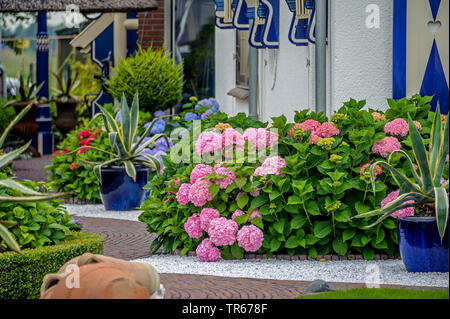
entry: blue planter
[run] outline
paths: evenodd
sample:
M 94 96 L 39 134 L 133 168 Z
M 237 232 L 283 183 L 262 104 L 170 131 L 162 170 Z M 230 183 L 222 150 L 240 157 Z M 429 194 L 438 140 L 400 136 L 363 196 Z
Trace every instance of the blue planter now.
M 120 211 L 138 209 L 144 199 L 145 193 L 144 186 L 148 183 L 149 169 L 145 167 L 141 166 L 136 167 L 136 183 L 127 175 L 123 166 L 119 167 L 113 166 L 115 167 L 101 168 L 101 175 L 102 183 L 100 186 L 100 192 L 102 200 L 106 210 Z
M 398 229 L 398 242 L 401 256 L 405 266 L 409 272 L 449 272 L 449 248 L 448 225 L 442 244 L 438 231 L 435 217 L 414 217 L 409 217 L 399 218 Z

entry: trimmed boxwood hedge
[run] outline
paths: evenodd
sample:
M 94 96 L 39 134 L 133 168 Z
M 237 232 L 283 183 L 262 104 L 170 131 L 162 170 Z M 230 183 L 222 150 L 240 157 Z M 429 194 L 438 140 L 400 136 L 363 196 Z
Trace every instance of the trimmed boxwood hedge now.
M 48 246 L 32 249 L 24 249 L 22 255 L 12 252 L 8 252 L 0 253 L 0 299 L 34 299 L 40 297 L 40 290 L 43 278 L 47 274 L 56 272 L 68 261 L 87 252 L 98 254 L 103 254 L 103 244 L 104 240 L 102 236 L 98 234 L 84 233 L 73 232 L 73 240 L 66 241 L 56 245 Z

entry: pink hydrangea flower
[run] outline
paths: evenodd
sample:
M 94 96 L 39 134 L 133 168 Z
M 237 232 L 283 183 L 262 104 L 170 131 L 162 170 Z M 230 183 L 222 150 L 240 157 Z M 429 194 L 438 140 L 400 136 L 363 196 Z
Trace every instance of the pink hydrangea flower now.
M 421 131 L 422 130 L 422 126 L 420 122 L 416 121 L 413 121 L 413 122 L 418 130 Z
M 212 262 L 216 261 L 220 259 L 220 250 L 216 247 L 213 244 L 210 239 L 206 238 L 197 246 L 196 250 L 196 254 L 199 259 L 204 262 Z
M 379 165 L 375 165 L 374 170 L 374 178 L 376 181 L 377 176 L 383 173 L 382 169 Z M 365 171 L 370 165 L 373 161 L 372 159 L 370 162 L 365 164 L 361 166 L 360 171 L 360 175 L 363 175 Z
M 264 149 L 266 147 L 271 145 L 276 142 L 277 142 L 279 137 L 277 133 L 270 131 L 269 131 L 264 128 L 247 128 L 243 134 L 243 137 L 250 142 L 255 145 L 256 150 Z
M 239 145 L 244 146 L 245 144 L 245 140 L 244 136 L 233 128 L 227 128 L 222 134 L 223 143 L 223 147 L 225 147 L 231 145 Z
M 262 215 L 260 214 L 258 209 L 254 209 L 251 214 L 249 219 L 250 221 L 255 218 L 258 217 L 262 219 Z
M 260 195 L 260 193 L 261 189 L 259 188 L 255 188 L 254 190 L 250 192 L 250 195 L 254 197 L 256 197 Z
M 200 179 L 209 175 L 213 172 L 213 167 L 210 166 L 205 164 L 197 164 L 192 171 L 190 177 L 190 183 L 192 184 L 194 183 Z
M 238 224 L 234 221 L 230 219 L 224 217 L 221 217 L 211 220 L 209 230 L 208 228 L 208 233 L 210 237 L 212 243 L 216 245 L 216 246 L 231 245 L 235 242 L 236 238 L 236 233 L 238 229 Z
M 316 135 L 323 138 L 328 138 L 332 136 L 338 135 L 340 133 L 339 129 L 335 127 L 332 123 L 328 122 L 322 124 L 315 130 L 314 135 Z
M 388 153 L 401 149 L 401 144 L 398 140 L 398 139 L 394 137 L 387 136 L 383 139 L 375 142 L 372 148 L 372 152 L 375 153 L 379 154 L 383 157 L 386 158 Z
M 294 136 L 295 130 L 301 129 L 303 130 L 303 128 L 302 123 L 296 123 L 287 133 L 288 136 L 292 138 L 295 138 L 295 134 Z
M 224 167 L 223 168 L 222 163 L 221 163 L 214 165 L 214 170 L 218 176 L 223 175 L 227 175 L 225 176 L 227 177 L 218 179 L 215 181 L 217 185 L 218 184 L 221 189 L 224 189 L 235 181 L 236 177 L 236 175 L 234 171 L 230 170 L 230 168 Z
M 390 215 L 395 218 L 399 218 L 409 216 L 413 216 L 414 214 L 414 207 L 409 207 L 398 210 Z M 400 190 L 396 190 L 388 194 L 386 198 L 382 200 L 380 205 L 381 207 L 382 208 L 388 204 L 389 203 L 398 198 Z M 410 201 L 406 201 L 401 205 L 406 204 L 414 203 L 414 200 L 408 200 Z
M 299 129 L 301 129 L 306 132 L 306 131 L 311 130 L 311 134 L 312 134 L 321 126 L 320 122 L 310 119 L 303 122 L 298 124 L 299 125 L 294 126 L 294 128 Z
M 372 112 L 371 114 L 375 121 L 382 121 L 386 120 L 386 118 L 384 114 L 380 114 L 379 112 Z
M 317 135 L 313 134 L 310 137 L 309 143 L 315 145 L 317 145 L 323 138 Z
M 274 157 L 267 158 L 260 167 L 256 168 L 254 174 L 252 175 L 257 176 L 261 176 L 265 177 L 270 174 L 281 176 L 280 170 L 285 167 L 286 167 L 286 163 L 284 159 L 282 157 L 278 156 L 272 156 Z
M 212 197 L 209 191 L 209 186 L 213 185 L 212 184 L 211 181 L 205 180 L 199 180 L 192 184 L 189 191 L 189 199 L 196 207 L 200 207 L 205 205 L 207 202 L 212 200 Z
M 385 124 L 384 128 L 384 132 L 393 135 L 405 137 L 408 133 L 409 131 L 409 127 L 408 122 L 401 118 L 399 118 Z
M 187 183 L 183 183 L 178 190 L 178 191 L 176 195 L 177 200 L 180 205 L 186 205 L 190 202 L 189 198 L 189 194 L 191 186 L 191 184 Z
M 253 225 L 248 225 L 241 228 L 237 234 L 238 245 L 248 252 L 256 252 L 261 246 L 264 238 L 263 233 L 259 228 Z
M 199 238 L 203 235 L 201 227 L 200 214 L 196 213 L 191 216 L 187 220 L 184 225 L 185 230 L 189 236 L 189 237 L 194 238 Z
M 198 154 L 201 155 L 208 153 L 212 153 L 220 149 L 222 149 L 222 134 L 210 131 L 205 131 L 207 132 L 202 132 L 195 143 L 195 148 Z
M 208 228 L 209 230 L 211 220 L 215 219 L 220 217 L 220 214 L 218 210 L 211 208 L 203 208 L 200 214 L 200 218 L 201 226 L 202 230 L 208 231 Z
M 444 161 L 449 162 L 449 154 L 447 154 L 446 159 L 446 160 Z
M 244 214 L 246 214 L 241 210 L 237 209 L 232 215 L 232 220 L 235 220 L 235 218 Z

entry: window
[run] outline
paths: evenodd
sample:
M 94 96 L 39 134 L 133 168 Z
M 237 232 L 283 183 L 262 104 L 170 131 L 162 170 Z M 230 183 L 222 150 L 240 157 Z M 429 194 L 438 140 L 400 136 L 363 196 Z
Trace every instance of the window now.
M 237 35 L 236 42 L 236 85 L 239 87 L 243 87 L 248 88 L 248 82 L 249 78 L 248 71 L 248 61 L 249 45 L 248 41 L 249 35 L 249 30 L 237 30 L 236 35 Z

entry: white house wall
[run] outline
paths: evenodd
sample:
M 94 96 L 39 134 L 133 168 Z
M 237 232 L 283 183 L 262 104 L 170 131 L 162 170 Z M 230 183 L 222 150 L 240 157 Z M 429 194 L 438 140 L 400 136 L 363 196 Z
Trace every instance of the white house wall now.
M 330 62 L 331 66 L 331 104 L 333 108 L 337 108 L 352 97 L 356 99 L 367 99 L 367 107 L 378 108 L 387 108 L 386 99 L 392 97 L 393 33 L 393 0 L 332 0 L 330 11 L 331 47 L 332 57 Z M 380 10 L 380 28 L 367 28 L 365 22 L 368 15 L 365 11 L 368 4 L 378 5 Z
M 392 97 L 392 46 L 393 24 L 393 0 L 330 0 L 328 14 L 329 24 L 327 54 L 327 103 L 328 115 L 352 97 L 356 99 L 367 99 L 367 107 L 378 108 L 386 107 L 386 98 Z M 289 121 L 293 120 L 295 110 L 308 108 L 314 111 L 314 46 L 295 46 L 289 42 L 287 35 L 292 17 L 284 0 L 280 2 L 280 46 L 278 50 L 259 49 L 259 96 L 258 111 L 261 120 L 268 121 L 272 116 L 286 115 Z M 248 112 L 248 103 L 226 95 L 235 85 L 235 52 L 236 30 L 223 30 L 216 28 L 215 52 L 216 66 L 216 97 L 221 104 L 223 110 L 231 115 L 241 112 Z M 368 14 L 365 10 L 368 4 L 377 4 L 380 9 L 380 28 L 367 29 L 365 21 Z

